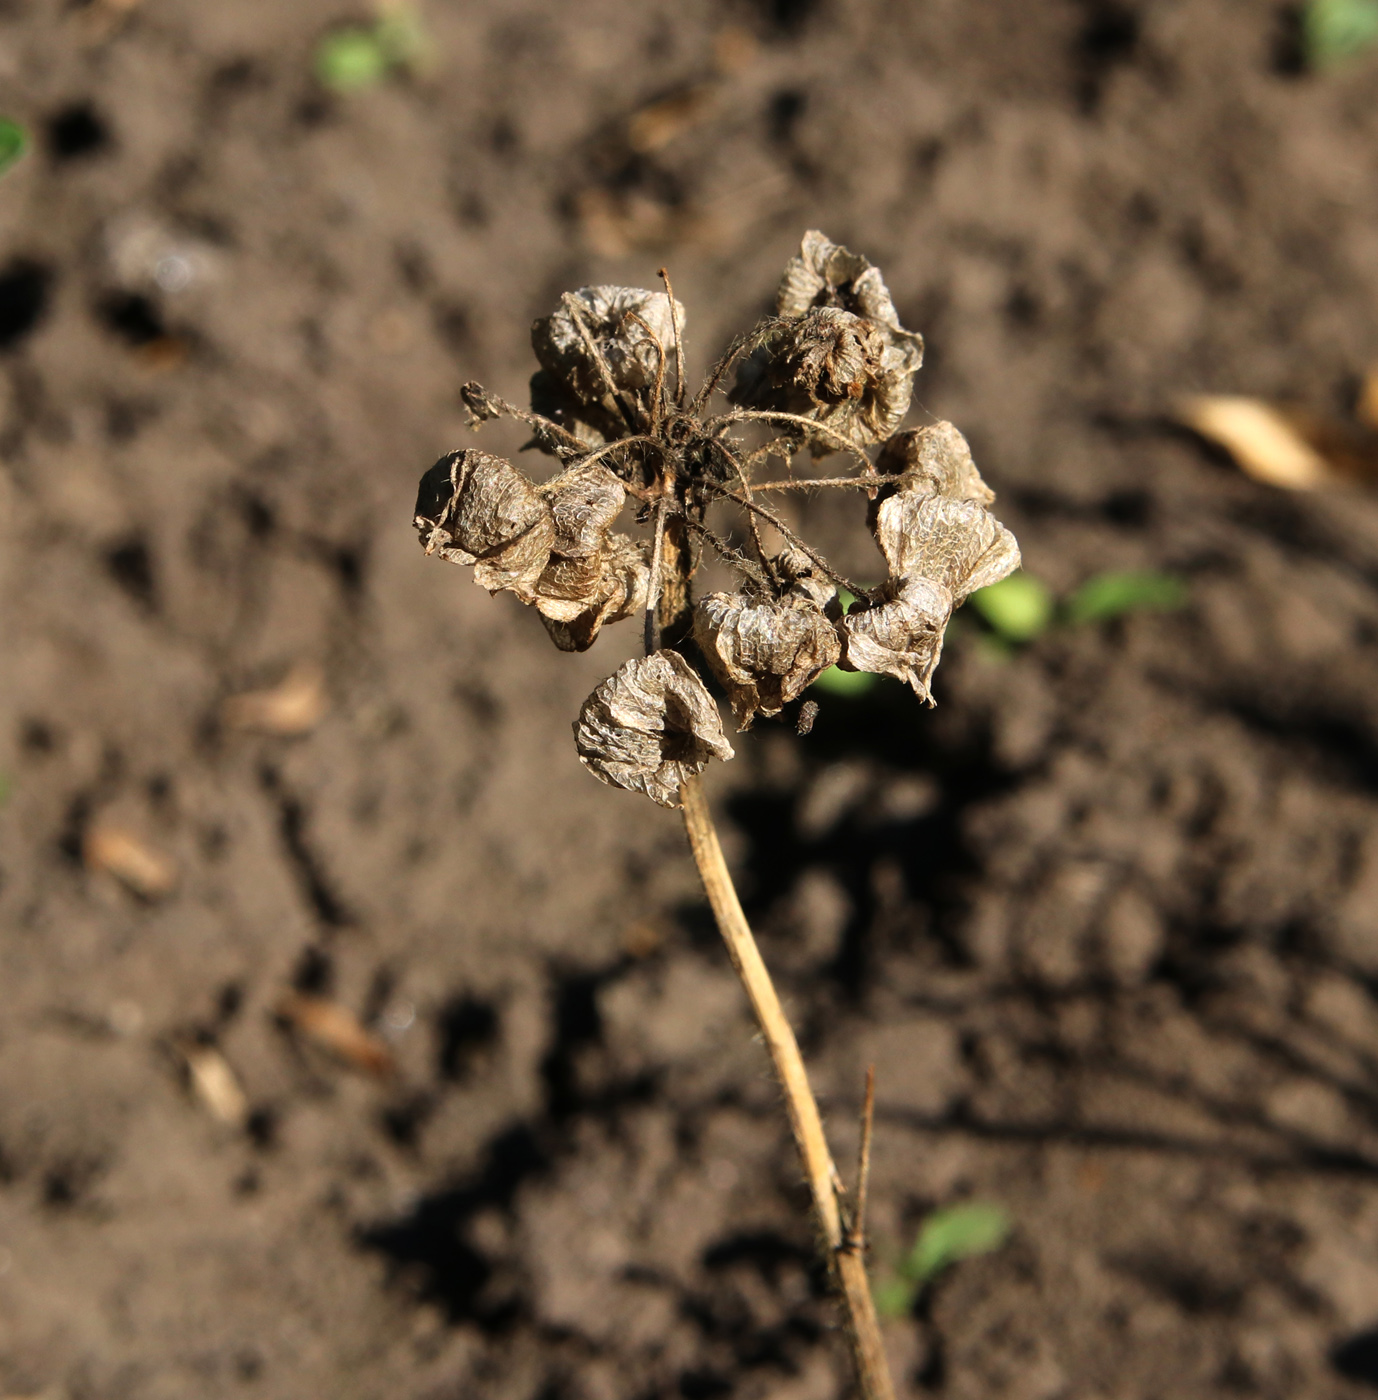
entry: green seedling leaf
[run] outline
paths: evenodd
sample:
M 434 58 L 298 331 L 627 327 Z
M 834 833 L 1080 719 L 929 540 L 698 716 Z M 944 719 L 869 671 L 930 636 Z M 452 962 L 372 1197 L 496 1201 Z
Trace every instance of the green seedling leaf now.
M 0 175 L 2 175 L 17 162 L 27 149 L 28 139 L 25 129 L 18 123 L 9 119 L 0 118 Z
M 1021 570 L 996 583 L 972 593 L 968 601 L 997 635 L 1007 642 L 1027 642 L 1041 634 L 1051 622 L 1054 610 L 1053 599 L 1047 587 L 1035 577 Z
M 896 1276 L 892 1276 L 876 1283 L 872 1289 L 875 1306 L 879 1316 L 886 1318 L 901 1318 L 907 1316 L 913 1308 L 918 1292 L 918 1285 L 911 1280 Z
M 821 673 L 811 685 L 825 693 L 845 697 L 856 697 L 864 694 L 872 688 L 879 678 L 875 673 L 845 671 L 833 665 Z
M 1304 10 L 1302 30 L 1304 52 L 1308 65 L 1314 68 L 1323 68 L 1345 60 L 1378 43 L 1378 0 L 1311 0 Z
M 414 63 L 423 56 L 426 46 L 426 36 L 418 14 L 408 6 L 398 6 L 389 9 L 380 19 L 373 32 L 374 38 L 391 65 L 404 65 Z
M 974 1202 L 936 1211 L 924 1221 L 913 1249 L 901 1267 L 902 1275 L 917 1286 L 923 1286 L 949 1266 L 961 1260 L 993 1252 L 1005 1243 L 1012 1228 L 1008 1214 L 998 1205 Z
M 1134 611 L 1171 611 L 1185 606 L 1189 596 L 1186 583 L 1174 575 L 1148 571 L 1104 572 L 1091 578 L 1076 591 L 1066 605 L 1067 620 L 1073 624 L 1110 619 Z
M 392 61 L 374 29 L 348 28 L 334 31 L 321 39 L 315 54 L 315 70 L 318 80 L 333 91 L 344 93 L 360 91 L 376 85 L 386 76 Z

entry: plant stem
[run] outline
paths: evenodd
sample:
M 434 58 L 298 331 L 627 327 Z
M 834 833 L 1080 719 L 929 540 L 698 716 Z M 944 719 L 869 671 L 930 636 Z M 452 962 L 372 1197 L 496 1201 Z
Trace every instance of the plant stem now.
M 797 1042 L 745 917 L 726 863 L 699 779 L 691 776 L 680 787 L 685 827 L 700 876 L 733 965 L 747 993 L 784 1097 L 789 1120 L 810 1192 L 829 1267 L 839 1289 L 862 1400 L 894 1400 L 894 1393 L 865 1267 L 863 1249 L 849 1246 L 837 1197 L 838 1174 L 828 1148 L 817 1103 L 812 1093 Z

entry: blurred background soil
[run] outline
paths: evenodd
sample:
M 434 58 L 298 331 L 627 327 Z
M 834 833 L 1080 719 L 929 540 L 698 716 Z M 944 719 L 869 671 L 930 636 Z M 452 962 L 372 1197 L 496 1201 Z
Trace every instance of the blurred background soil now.
M 316 82 L 312 54 L 331 26 L 370 19 L 334 0 L 59 4 L 0 3 L 0 106 L 35 132 L 35 149 L 0 182 L 0 1032 L 0 1394 L 82 1400 L 234 1395 L 582 1400 L 841 1395 L 847 1378 L 776 1093 L 696 886 L 676 816 L 596 783 L 577 765 L 568 728 L 584 695 L 638 646 L 629 623 L 577 658 L 556 653 L 534 615 L 421 554 L 409 522 L 418 474 L 467 436 L 457 385 L 471 377 L 518 401 L 532 367 L 527 328 L 566 289 L 598 280 L 649 286 L 666 259 L 687 307 L 693 372 L 765 309 L 804 228 L 819 227 L 882 266 L 904 320 L 929 340 L 912 422 L 951 418 L 966 434 L 1034 573 L 1062 595 L 1104 568 L 1168 568 L 1190 583 L 1187 609 L 1050 632 L 1002 655 L 968 623 L 948 648 L 931 713 L 887 682 L 854 699 L 826 696 L 813 736 L 762 723 L 709 778 L 744 892 L 805 1043 L 841 1163 L 851 1163 L 864 1065 L 878 1068 L 872 1266 L 885 1278 L 931 1210 L 970 1198 L 1002 1204 L 1015 1224 L 1005 1249 L 954 1267 L 886 1330 L 903 1394 L 960 1397 L 1361 1396 L 1378 1377 L 1378 504 L 1366 494 L 1280 494 L 1167 425 L 1180 392 L 1248 392 L 1343 408 L 1378 349 L 1378 67 L 1299 71 L 1294 14 L 1247 0 L 726 0 L 424 3 L 425 62 L 347 97 Z M 859 503 L 791 507 L 853 577 L 877 571 Z M 226 700 L 296 676 L 297 736 L 258 734 Z M 354 1065 L 319 1048 L 321 1006 L 356 1017 Z M 484 445 L 515 452 L 521 438 L 490 426 Z

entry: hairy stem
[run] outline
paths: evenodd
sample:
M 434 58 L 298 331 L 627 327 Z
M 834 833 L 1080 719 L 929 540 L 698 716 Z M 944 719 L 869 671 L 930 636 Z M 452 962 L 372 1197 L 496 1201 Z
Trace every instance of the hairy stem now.
M 837 1196 L 838 1175 L 830 1154 L 819 1113 L 796 1040 L 738 899 L 698 777 L 689 777 L 680 788 L 685 826 L 700 876 L 733 965 L 747 993 L 785 1100 L 790 1124 L 812 1198 L 816 1220 L 831 1273 L 838 1286 L 862 1400 L 893 1400 L 894 1394 L 864 1262 L 864 1251 L 845 1228 Z

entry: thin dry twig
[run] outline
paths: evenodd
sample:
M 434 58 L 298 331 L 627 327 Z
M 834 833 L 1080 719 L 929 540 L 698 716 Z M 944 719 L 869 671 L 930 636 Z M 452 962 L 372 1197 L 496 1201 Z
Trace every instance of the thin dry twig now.
M 796 1039 L 743 912 L 698 777 L 688 778 L 680 788 L 685 827 L 698 870 L 732 963 L 746 991 L 786 1102 L 787 1113 L 830 1264 L 841 1294 L 847 1331 L 863 1400 L 893 1400 L 894 1393 L 862 1252 L 848 1247 L 838 1202 L 837 1175 Z
M 676 404 L 681 409 L 685 407 L 686 387 L 682 339 L 674 296 L 667 268 L 660 267 L 658 274 L 664 283 L 668 300 L 674 341 L 676 365 Z
M 786 541 L 802 552 L 830 578 L 855 596 L 861 597 L 867 590 L 853 583 L 834 569 L 823 556 L 804 541 L 775 515 L 763 507 L 731 491 L 722 490 L 721 494 L 751 512 L 759 515 L 779 531 Z
M 865 1093 L 862 1112 L 858 1160 L 856 1192 L 847 1233 L 846 1248 L 851 1251 L 865 1254 L 865 1221 L 870 1165 L 874 1111 L 874 1089 L 875 1083 L 874 1064 L 867 1066 Z

